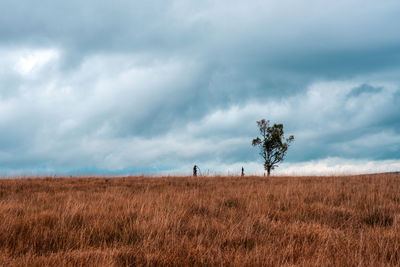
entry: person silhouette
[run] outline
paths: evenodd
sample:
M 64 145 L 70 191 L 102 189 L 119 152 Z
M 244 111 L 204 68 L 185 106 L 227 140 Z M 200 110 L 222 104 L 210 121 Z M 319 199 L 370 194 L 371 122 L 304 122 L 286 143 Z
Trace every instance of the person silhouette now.
M 193 176 L 196 177 L 197 175 L 197 169 L 198 169 L 197 165 L 194 165 L 193 170 Z
M 244 167 L 242 167 L 241 174 L 241 176 L 244 176 L 245 175 L 244 171 Z

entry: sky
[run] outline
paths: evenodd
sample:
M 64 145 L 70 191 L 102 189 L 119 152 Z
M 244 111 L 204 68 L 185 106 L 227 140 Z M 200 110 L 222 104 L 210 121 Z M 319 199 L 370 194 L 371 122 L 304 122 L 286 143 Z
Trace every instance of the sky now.
M 333 1 L 310 0 L 188 1 L 150 0 L 146 1 L 64 0 L 23 1 L 1 0 L 0 5 L 0 175 L 85 174 L 157 174 L 182 175 L 189 174 L 196 163 L 204 174 L 239 174 L 243 165 L 246 173 L 263 174 L 262 159 L 250 142 L 258 135 L 256 120 L 266 119 L 274 123 L 283 123 L 286 136 L 294 135 L 295 139 L 288 151 L 285 161 L 275 170 L 274 174 L 334 174 L 400 171 L 400 1 L 343 0 Z

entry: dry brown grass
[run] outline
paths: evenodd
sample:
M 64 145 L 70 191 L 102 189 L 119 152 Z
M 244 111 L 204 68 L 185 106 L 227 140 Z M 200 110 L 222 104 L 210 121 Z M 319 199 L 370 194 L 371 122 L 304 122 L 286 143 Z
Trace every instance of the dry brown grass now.
M 193 178 L 189 177 L 149 178 L 62 178 L 0 179 L 0 264 L 6 266 L 134 266 L 138 265 L 201 266 L 225 265 L 230 266 L 275 266 L 279 265 L 326 266 L 369 266 L 400 265 L 400 175 L 392 174 L 336 177 L 227 177 Z

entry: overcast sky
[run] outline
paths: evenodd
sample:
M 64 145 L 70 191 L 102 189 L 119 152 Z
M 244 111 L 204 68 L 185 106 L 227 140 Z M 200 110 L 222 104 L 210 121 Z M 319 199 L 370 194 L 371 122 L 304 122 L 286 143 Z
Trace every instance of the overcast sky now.
M 251 146 L 251 140 L 258 135 L 256 121 L 264 118 L 284 125 L 285 134 L 296 136 L 285 161 L 274 173 L 306 174 L 353 173 L 400 170 L 400 1 L 341 0 L 335 1 L 308 0 L 258 1 L 144 1 L 60 0 L 27 1 L 1 0 L 0 5 L 0 175 L 39 174 L 150 174 L 154 173 L 189 174 L 196 163 L 204 173 L 239 173 L 242 165 L 247 173 L 262 173 L 262 162 L 257 150 Z

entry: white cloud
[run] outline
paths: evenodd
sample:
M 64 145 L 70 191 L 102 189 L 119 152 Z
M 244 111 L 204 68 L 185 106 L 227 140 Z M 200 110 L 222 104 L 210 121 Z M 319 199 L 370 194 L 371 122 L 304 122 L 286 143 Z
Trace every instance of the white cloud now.
M 15 52 L 18 56 L 14 65 L 15 70 L 22 75 L 33 75 L 41 70 L 45 65 L 55 61 L 59 58 L 59 52 L 55 49 L 23 49 L 23 50 Z
M 356 174 L 372 173 L 391 172 L 396 172 L 400 170 L 400 160 L 368 160 L 353 158 L 348 159 L 340 158 L 327 158 L 323 159 L 310 161 L 297 163 L 283 164 L 280 168 L 276 170 L 276 173 L 280 175 L 333 175 Z
M 323 159 L 294 163 L 282 163 L 279 167 L 272 171 L 272 175 L 300 175 L 338 175 L 361 174 L 373 173 L 392 172 L 398 172 L 400 169 L 400 160 L 366 160 L 354 158 L 345 159 L 343 158 L 327 158 Z M 244 168 L 246 175 L 257 175 L 262 176 L 265 172 L 263 169 L 261 162 L 239 162 L 232 164 L 228 164 L 221 162 L 207 161 L 205 162 L 197 163 L 201 169 L 203 175 L 240 175 L 242 166 Z M 191 175 L 191 173 L 194 163 L 192 164 L 185 164 L 175 169 L 158 172 L 159 174 L 186 175 Z

